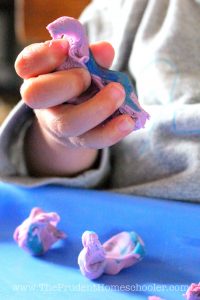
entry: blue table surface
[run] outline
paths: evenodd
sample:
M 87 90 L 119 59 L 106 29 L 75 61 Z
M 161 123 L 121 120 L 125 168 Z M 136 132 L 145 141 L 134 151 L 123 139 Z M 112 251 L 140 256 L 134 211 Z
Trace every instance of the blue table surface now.
M 196 204 L 162 200 L 116 194 L 108 192 L 89 190 L 73 189 L 56 186 L 48 186 L 32 189 L 25 189 L 1 183 L 0 188 L 0 299 L 59 299 L 82 300 L 106 299 L 131 299 L 135 300 L 146 299 L 151 295 L 156 295 L 168 300 L 176 300 L 183 299 L 183 295 L 190 283 L 200 281 L 200 205 Z M 78 254 L 82 248 L 81 235 L 86 230 L 92 230 L 97 232 L 101 241 L 105 241 L 115 234 L 125 230 L 130 231 L 134 230 L 143 237 L 146 247 L 146 255 L 143 261 L 132 267 L 124 270 L 116 276 L 103 275 L 99 280 L 91 281 L 81 275 L 77 263 Z M 67 233 L 68 237 L 65 241 L 59 242 L 45 255 L 39 258 L 32 257 L 17 246 L 12 237 L 14 229 L 27 217 L 34 206 L 38 206 L 47 211 L 57 211 L 61 217 L 59 228 Z

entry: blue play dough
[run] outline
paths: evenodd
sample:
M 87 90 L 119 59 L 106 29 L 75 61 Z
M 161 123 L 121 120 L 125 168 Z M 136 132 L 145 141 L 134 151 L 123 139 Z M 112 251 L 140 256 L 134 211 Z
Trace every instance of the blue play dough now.
M 90 57 L 88 61 L 85 64 L 89 72 L 93 75 L 100 77 L 103 82 L 103 83 L 107 84 L 110 82 L 118 82 L 123 85 L 124 88 L 126 93 L 125 102 L 125 104 L 129 106 L 133 109 L 138 112 L 141 112 L 141 110 L 136 103 L 135 104 L 131 98 L 132 93 L 136 94 L 132 83 L 128 76 L 122 72 L 110 70 L 102 67 L 97 64 L 91 51 L 90 52 Z
M 134 245 L 135 243 L 135 249 L 134 247 L 133 253 L 138 254 L 140 255 L 141 259 L 143 258 L 145 254 L 145 250 L 143 245 L 141 245 L 141 244 L 136 233 L 132 231 L 133 232 L 129 232 L 130 237 L 133 243 Z
M 27 234 L 27 247 L 33 255 L 40 255 L 44 253 L 44 251 L 42 243 L 38 236 L 35 232 L 35 231 L 38 227 L 37 223 L 33 223 L 35 224 L 31 224 Z

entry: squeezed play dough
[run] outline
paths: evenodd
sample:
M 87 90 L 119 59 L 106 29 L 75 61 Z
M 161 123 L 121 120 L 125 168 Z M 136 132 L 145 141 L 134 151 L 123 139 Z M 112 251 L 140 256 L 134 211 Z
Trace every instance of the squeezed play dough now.
M 149 115 L 140 105 L 134 91 L 134 88 L 128 76 L 124 73 L 111 70 L 103 68 L 97 64 L 94 58 L 92 53 L 89 48 L 87 37 L 84 28 L 80 22 L 76 19 L 64 16 L 59 18 L 53 22 L 48 25 L 47 28 L 52 38 L 55 39 L 64 38 L 68 40 L 69 44 L 69 50 L 68 55 L 64 63 L 59 66 L 58 70 L 70 69 L 71 68 L 80 67 L 87 68 L 91 75 L 92 83 L 90 87 L 85 94 L 77 98 L 70 100 L 75 104 L 80 103 L 88 99 L 95 94 L 106 85 L 110 82 L 118 82 L 122 84 L 124 88 L 126 93 L 126 97 L 124 102 L 118 110 L 114 115 L 121 114 L 129 114 L 136 121 L 134 130 L 144 127 L 146 121 L 149 117 Z
M 134 232 L 122 232 L 114 236 L 107 241 L 102 245 L 100 242 L 96 233 L 91 231 L 85 231 L 82 236 L 82 243 L 84 247 L 80 253 L 78 258 L 78 262 L 80 269 L 81 273 L 85 276 L 90 279 L 95 279 L 101 276 L 103 273 L 111 275 L 115 275 L 123 269 L 131 266 L 140 261 L 143 257 L 145 253 L 144 248 L 144 244 L 141 238 Z
M 64 239 L 66 236 L 64 232 L 60 231 L 56 228 L 57 224 L 60 220 L 60 218 L 58 214 L 54 212 L 46 213 L 41 208 L 37 208 L 37 207 L 32 209 L 30 214 L 28 218 L 20 225 L 16 229 L 13 235 L 14 240 L 16 241 L 18 245 L 26 251 L 33 255 L 41 255 L 45 253 L 52 245 L 60 239 Z
M 184 295 L 187 300 L 200 300 L 200 283 L 194 284 L 196 283 L 192 283 L 189 287 L 188 290 L 187 290 L 185 295 Z

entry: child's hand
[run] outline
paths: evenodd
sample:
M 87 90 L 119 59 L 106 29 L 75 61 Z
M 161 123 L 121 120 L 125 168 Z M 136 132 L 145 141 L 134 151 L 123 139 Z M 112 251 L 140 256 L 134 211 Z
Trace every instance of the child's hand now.
M 61 40 L 56 40 L 32 45 L 24 49 L 17 59 L 15 65 L 18 75 L 25 79 L 21 89 L 21 95 L 26 104 L 34 109 L 40 124 L 44 129 L 60 142 L 72 145 L 80 146 L 98 149 L 106 147 L 116 143 L 133 130 L 134 126 L 134 121 L 127 115 L 120 116 L 110 121 L 104 126 L 99 125 L 112 114 L 117 110 L 124 100 L 124 91 L 121 85 L 117 83 L 112 83 L 107 86 L 91 99 L 79 105 L 67 104 L 69 105 L 62 105 L 63 102 L 67 102 L 72 98 L 77 97 L 89 87 L 91 78 L 89 73 L 85 70 L 79 68 L 56 72 L 53 72 L 64 60 L 67 54 L 68 45 L 67 41 Z M 105 67 L 109 67 L 112 62 L 114 54 L 113 48 L 108 43 L 100 43 L 90 46 L 98 63 Z
M 66 58 L 68 51 L 68 44 L 66 40 L 54 40 L 38 44 L 34 44 L 25 48 L 19 55 L 16 60 L 15 66 L 17 74 L 25 80 L 21 88 L 21 95 L 26 104 L 34 109 L 37 118 L 28 132 L 25 141 L 25 150 L 28 167 L 30 172 L 35 175 L 72 175 L 91 167 L 97 156 L 97 150 L 94 150 L 110 146 L 118 142 L 133 130 L 135 124 L 133 119 L 127 115 L 121 115 L 111 120 L 104 125 L 100 124 L 116 111 L 124 101 L 125 95 L 123 87 L 117 83 L 110 83 L 99 92 L 95 96 L 83 103 L 78 105 L 73 105 L 73 101 L 69 104 L 63 104 L 80 95 L 90 86 L 91 78 L 87 70 L 78 68 L 62 71 L 54 71 Z M 97 62 L 104 67 L 110 67 L 114 56 L 114 50 L 110 44 L 102 42 L 91 46 L 91 49 Z

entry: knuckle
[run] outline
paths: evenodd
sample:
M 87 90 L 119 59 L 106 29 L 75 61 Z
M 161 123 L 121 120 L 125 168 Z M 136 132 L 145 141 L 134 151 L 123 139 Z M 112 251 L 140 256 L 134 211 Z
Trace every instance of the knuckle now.
M 54 128 L 54 130 L 57 136 L 62 137 L 65 135 L 66 137 L 68 129 L 67 123 L 65 120 L 65 123 L 62 117 L 58 117 L 60 118 L 55 119 L 53 124 L 52 124 Z
M 75 131 L 74 129 L 73 122 L 70 122 L 70 120 L 65 118 L 67 117 L 65 116 L 60 116 L 55 119 L 53 124 L 54 130 L 57 136 L 62 137 L 68 138 L 69 137 L 75 135 Z
M 48 113 L 46 115 L 42 113 L 43 114 L 42 118 L 43 122 L 43 125 L 45 128 L 50 134 L 52 136 L 58 140 L 64 140 L 64 138 L 62 124 L 60 116 L 54 115 L 56 114 Z M 37 111 L 39 112 L 39 116 L 37 112 L 37 117 L 39 120 L 40 111 L 43 111 L 41 110 L 35 110 L 35 112 Z
M 79 137 L 69 137 L 69 140 L 72 145 L 78 148 L 80 147 L 83 148 L 87 148 L 86 140 L 82 137 L 81 136 Z

